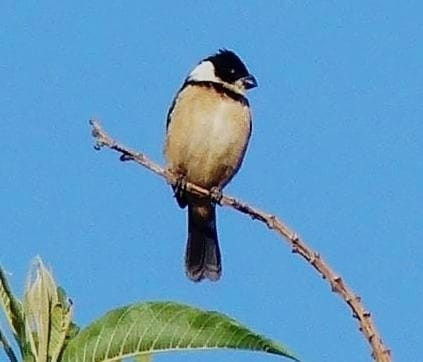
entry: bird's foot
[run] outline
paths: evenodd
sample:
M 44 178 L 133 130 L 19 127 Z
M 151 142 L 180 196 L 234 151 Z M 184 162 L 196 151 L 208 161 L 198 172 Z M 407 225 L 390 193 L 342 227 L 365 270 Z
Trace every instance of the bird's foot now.
M 175 185 L 173 187 L 174 193 L 174 197 L 176 197 L 179 204 L 180 200 L 185 200 L 186 189 L 187 179 L 186 181 L 186 176 L 182 174 L 183 175 L 178 175 Z
M 223 196 L 221 189 L 216 186 L 213 186 L 209 191 L 209 196 L 212 202 L 213 202 L 216 204 L 221 205 L 221 201 Z

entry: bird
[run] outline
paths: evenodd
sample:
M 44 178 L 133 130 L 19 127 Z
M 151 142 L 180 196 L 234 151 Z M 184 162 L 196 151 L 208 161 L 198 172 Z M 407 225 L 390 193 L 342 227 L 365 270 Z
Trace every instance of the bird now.
M 239 170 L 248 145 L 252 129 L 252 120 L 249 102 L 246 96 L 247 90 L 257 87 L 257 81 L 237 54 L 233 50 L 221 49 L 215 53 L 201 60 L 188 75 L 171 103 L 167 117 L 164 151 L 167 169 L 178 177 L 179 182 L 173 188 L 177 202 L 181 208 L 188 207 L 188 235 L 185 256 L 185 273 L 190 280 L 198 282 L 204 279 L 215 281 L 220 279 L 222 271 L 221 258 L 216 225 L 216 201 L 209 196 L 198 196 L 185 191 L 183 185 L 189 182 L 221 194 L 222 190 Z

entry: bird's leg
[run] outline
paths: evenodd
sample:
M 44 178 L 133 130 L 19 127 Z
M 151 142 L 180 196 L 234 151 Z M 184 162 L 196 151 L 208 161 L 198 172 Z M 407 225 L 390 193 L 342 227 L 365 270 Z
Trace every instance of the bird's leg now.
M 184 208 L 186 205 L 186 182 L 187 184 L 186 175 L 184 174 L 179 174 L 176 181 L 175 185 L 172 186 L 174 193 L 174 197 L 176 198 L 178 203 L 181 208 Z
M 221 201 L 223 196 L 222 192 L 220 188 L 216 186 L 213 186 L 209 191 L 209 196 L 212 202 L 213 202 L 216 204 L 221 205 Z
M 177 197 L 182 197 L 186 191 L 186 185 L 187 181 L 186 180 L 186 176 L 183 174 L 179 174 L 177 177 L 177 179 L 175 185 L 173 186 L 174 192 L 174 196 Z

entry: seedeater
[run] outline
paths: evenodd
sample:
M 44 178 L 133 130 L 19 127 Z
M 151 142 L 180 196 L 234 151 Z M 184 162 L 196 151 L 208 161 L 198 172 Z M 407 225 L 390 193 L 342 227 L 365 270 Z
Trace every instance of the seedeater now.
M 242 61 L 232 50 L 220 50 L 215 54 L 203 59 L 191 72 L 176 95 L 168 112 L 164 152 L 168 169 L 183 179 L 208 189 L 220 191 L 228 184 L 239 169 L 245 154 L 252 128 L 250 107 L 246 95 L 246 91 L 257 86 L 256 78 L 251 75 Z M 200 281 L 205 278 L 216 282 L 220 277 L 222 270 L 220 252 L 217 233 L 215 204 L 210 197 L 199 197 L 185 192 L 179 187 L 175 187 L 175 196 L 180 207 L 188 206 L 188 237 L 185 258 L 185 268 L 188 278 L 194 281 Z

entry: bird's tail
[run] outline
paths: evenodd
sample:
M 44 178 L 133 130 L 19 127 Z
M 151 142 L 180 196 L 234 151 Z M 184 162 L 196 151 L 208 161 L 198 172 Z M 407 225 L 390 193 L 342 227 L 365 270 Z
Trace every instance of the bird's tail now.
M 185 259 L 185 263 L 186 273 L 189 278 L 194 281 L 200 281 L 205 278 L 207 278 L 212 281 L 217 281 L 221 275 L 221 258 L 218 241 L 216 226 L 216 220 L 215 205 L 208 200 L 205 200 L 188 205 L 188 236 Z

